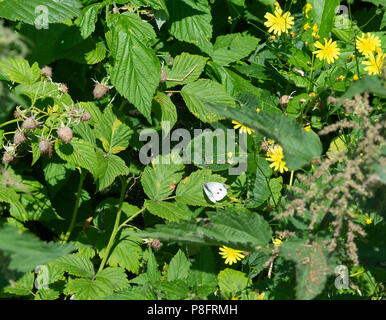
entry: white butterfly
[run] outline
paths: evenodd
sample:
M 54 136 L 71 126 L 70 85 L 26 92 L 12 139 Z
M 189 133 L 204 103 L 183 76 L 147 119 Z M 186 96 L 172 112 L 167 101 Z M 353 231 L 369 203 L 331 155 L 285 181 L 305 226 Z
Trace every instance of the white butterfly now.
M 221 200 L 226 196 L 228 191 L 228 187 L 221 183 L 217 182 L 210 182 L 203 184 L 203 188 L 207 196 L 211 202 L 216 203 L 216 201 L 220 201 Z

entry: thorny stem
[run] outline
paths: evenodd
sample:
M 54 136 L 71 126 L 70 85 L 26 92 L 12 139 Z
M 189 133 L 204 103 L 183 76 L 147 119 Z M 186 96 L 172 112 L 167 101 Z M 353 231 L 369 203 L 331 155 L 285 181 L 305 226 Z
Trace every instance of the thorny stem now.
M 76 200 L 71 221 L 68 230 L 65 235 L 62 241 L 62 243 L 66 243 L 68 240 L 75 225 L 77 217 L 77 213 L 79 208 L 80 198 L 83 186 L 83 183 L 86 176 L 86 172 L 84 170 L 82 171 L 79 167 L 80 175 L 80 179 L 79 181 L 77 193 Z
M 98 273 L 102 271 L 104 267 L 108 257 L 116 236 L 120 228 L 119 224 L 122 210 L 123 203 L 126 191 L 127 185 L 127 181 L 124 177 L 120 177 L 122 186 L 121 188 L 121 192 L 120 197 L 118 210 L 114 225 L 113 230 L 111 235 L 106 249 L 101 263 L 98 270 Z

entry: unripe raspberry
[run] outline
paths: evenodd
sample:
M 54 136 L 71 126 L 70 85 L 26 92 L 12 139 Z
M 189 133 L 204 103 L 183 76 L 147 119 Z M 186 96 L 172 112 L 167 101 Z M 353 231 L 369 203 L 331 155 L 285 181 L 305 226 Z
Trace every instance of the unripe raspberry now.
M 35 119 L 31 117 L 27 117 L 29 118 L 25 119 L 22 125 L 22 126 L 24 129 L 28 129 L 35 130 L 37 128 L 37 124 Z
M 68 86 L 67 88 L 66 84 L 62 83 L 60 85 L 60 90 L 63 94 L 67 94 L 68 92 Z
M 52 156 L 52 144 L 48 141 L 43 139 L 39 141 L 39 147 L 38 145 L 39 150 L 42 154 L 44 156 L 48 158 L 51 158 Z
M 96 82 L 94 87 L 93 94 L 94 98 L 99 100 L 100 99 L 101 99 L 106 95 L 110 88 L 98 82 Z
M 156 239 L 153 239 L 149 245 L 152 248 L 157 250 L 160 249 L 161 245 L 162 245 L 160 241 L 161 240 Z
M 26 139 L 24 132 L 23 132 L 19 130 L 18 129 L 14 135 L 14 136 L 13 140 L 14 144 L 18 145 L 23 143 L 27 140 Z
M 8 164 L 14 160 L 14 156 L 7 152 L 4 152 L 3 155 L 2 159 L 2 163 L 5 165 L 6 164 Z
M 265 141 L 263 141 L 260 146 L 260 149 L 263 151 L 267 152 L 269 147 L 269 144 Z
M 73 136 L 73 134 L 72 129 L 67 126 L 63 126 L 65 127 L 62 127 L 57 130 L 57 134 L 58 136 L 63 142 L 68 143 L 72 140 Z
M 88 121 L 92 118 L 91 117 L 90 113 L 89 113 L 85 111 L 84 113 L 83 111 L 83 113 L 80 120 L 83 122 Z
M 20 113 L 16 110 L 15 110 L 13 114 L 15 119 L 20 119 L 22 117 Z
M 40 69 L 40 73 L 46 77 L 50 79 L 52 78 L 52 68 L 48 66 L 44 66 L 44 67 Z
M 286 106 L 287 106 L 289 102 L 292 97 L 287 95 L 283 95 L 280 99 L 279 103 L 281 104 L 279 105 Z

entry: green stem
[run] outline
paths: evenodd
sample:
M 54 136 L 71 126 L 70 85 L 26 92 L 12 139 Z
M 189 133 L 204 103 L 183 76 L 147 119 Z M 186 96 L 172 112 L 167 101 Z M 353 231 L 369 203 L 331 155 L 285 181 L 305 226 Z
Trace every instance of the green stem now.
M 145 208 L 142 208 L 142 209 L 138 211 L 138 212 L 131 216 L 122 223 L 119 225 L 118 230 L 118 231 L 123 227 L 129 222 L 135 218 L 137 216 L 144 211 Z
M 291 172 L 289 185 L 292 186 L 293 181 L 294 171 L 292 170 Z
M 80 175 L 80 179 L 79 181 L 77 193 L 76 200 L 71 221 L 68 230 L 65 235 L 62 242 L 65 243 L 67 242 L 75 225 L 80 202 L 80 198 L 83 186 L 83 183 L 85 179 L 86 175 L 86 171 L 82 171 L 79 167 Z
M 101 263 L 98 270 L 98 273 L 102 271 L 104 267 L 108 257 L 116 236 L 120 228 L 120 220 L 122 209 L 124 199 L 126 191 L 127 183 L 126 179 L 122 177 L 120 177 L 121 181 L 122 184 L 120 197 L 118 210 L 114 225 L 113 230 L 111 235 L 106 249 Z
M 314 59 L 315 55 L 313 53 L 312 55 L 312 63 L 310 72 L 309 85 L 307 91 L 308 92 L 310 91 L 312 82 L 313 69 Z
M 8 121 L 1 124 L 0 123 L 0 128 L 5 126 L 16 122 L 21 121 L 21 119 L 14 119 L 9 121 Z

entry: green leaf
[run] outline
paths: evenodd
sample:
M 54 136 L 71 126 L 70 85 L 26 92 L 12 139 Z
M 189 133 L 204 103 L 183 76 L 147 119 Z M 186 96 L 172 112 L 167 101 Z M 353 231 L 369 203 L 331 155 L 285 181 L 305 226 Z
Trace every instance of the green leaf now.
M 106 56 L 106 47 L 104 41 L 98 41 L 92 38 L 90 38 L 73 47 L 70 53 L 65 56 L 65 58 L 79 63 L 93 65 L 91 64 L 96 64 L 102 61 Z
M 309 244 L 305 243 L 304 240 L 288 240 L 283 242 L 280 248 L 280 254 L 285 258 L 293 261 L 297 264 L 296 295 L 297 299 L 304 300 L 312 299 L 322 292 L 327 280 L 327 276 L 331 271 L 328 264 L 325 252 L 325 247 L 320 243 L 315 241 Z
M 167 87 L 169 88 L 178 85 L 186 84 L 191 83 L 197 80 L 200 76 L 207 62 L 208 58 L 201 56 L 188 54 L 190 53 L 183 52 L 182 54 L 177 56 L 173 61 L 173 66 L 171 70 L 167 72 L 167 78 L 181 80 L 185 78 L 183 81 L 177 81 L 167 80 Z
M 223 183 L 227 180 L 219 175 L 212 175 L 210 170 L 205 169 L 193 172 L 190 176 L 185 178 L 181 182 L 178 186 L 176 192 L 176 198 L 177 202 L 186 204 L 190 205 L 203 206 L 211 206 L 210 202 L 205 197 L 203 188 L 203 184 L 210 182 L 218 182 Z M 217 202 L 216 205 L 220 206 L 224 205 L 220 202 Z
M 176 107 L 172 101 L 171 100 L 169 96 L 162 92 L 157 92 L 157 93 L 154 98 L 154 103 L 160 107 L 161 111 L 161 124 L 162 128 L 165 133 L 165 135 L 167 135 L 173 127 L 177 121 L 177 112 Z
M 87 6 L 82 11 L 81 17 L 80 15 L 75 22 L 80 28 L 81 33 L 82 37 L 86 39 L 88 37 L 93 33 L 95 29 L 95 25 L 97 21 L 99 11 L 102 7 L 101 3 L 98 3 Z
M 360 94 L 366 91 L 372 92 L 382 97 L 386 97 L 386 90 L 379 78 L 376 76 L 366 76 L 361 79 L 355 82 L 346 92 L 339 100 L 337 106 L 341 106 L 341 105 L 345 99 L 350 99 L 355 96 L 355 95 Z
M 93 280 L 89 279 L 79 278 L 73 279 L 69 279 L 67 285 L 67 289 L 69 294 L 73 294 L 75 300 L 93 300 L 100 299 L 113 293 L 114 291 L 111 285 L 109 280 L 104 277 L 100 278 L 97 278 Z
M 5 58 L 0 61 L 0 67 L 2 70 L 9 78 L 13 82 L 20 83 L 31 84 L 35 83 L 40 77 L 40 70 L 39 66 L 36 62 L 30 67 L 28 61 L 22 58 Z M 1 1 L 0 6 L 1 8 Z
M 251 189 L 248 192 L 248 201 L 246 206 L 251 208 L 260 206 L 262 204 L 268 199 L 271 194 L 271 192 L 269 184 L 269 180 L 273 170 L 269 167 L 269 163 L 265 158 L 261 157 L 257 157 L 257 159 L 253 160 L 253 164 L 256 168 L 254 178 L 254 182 Z M 248 165 L 249 168 L 249 162 Z
M 111 76 L 111 80 L 117 91 L 125 97 L 131 103 L 151 122 L 151 104 L 153 96 L 160 80 L 161 71 L 160 64 L 153 50 L 147 46 L 138 38 L 127 29 L 118 24 L 112 26 L 112 40 L 109 45 L 115 61 Z
M 146 22 L 141 19 L 138 15 L 131 12 L 126 12 L 122 14 L 113 14 L 109 16 L 108 23 L 109 27 L 118 26 L 121 30 L 134 35 L 138 39 L 148 42 L 156 38 L 156 35 L 153 28 L 151 24 Z
M 124 230 L 117 235 L 115 243 L 110 252 L 109 256 L 107 260 L 107 264 L 113 267 L 119 266 L 129 271 L 137 274 L 139 270 L 141 248 L 138 243 L 138 239 L 130 236 L 129 237 L 128 233 Z M 104 256 L 106 247 L 109 239 L 109 234 L 108 237 L 104 237 L 100 243 L 98 240 L 98 247 L 102 247 L 103 244 L 103 249 L 99 250 L 98 252 L 100 256 Z
M 239 122 L 259 132 L 268 138 L 272 139 L 282 147 L 284 151 L 284 159 L 289 170 L 296 170 L 311 162 L 313 158 L 319 157 L 322 151 L 322 146 L 319 137 L 312 132 L 308 132 L 298 126 L 292 118 L 279 114 L 271 114 L 261 111 L 258 114 L 255 110 L 243 109 L 242 114 L 239 109 L 231 108 L 221 108 L 217 106 L 208 106 L 209 109 L 216 113 Z
M 100 191 L 106 188 L 112 184 L 117 176 L 127 176 L 130 172 L 129 168 L 126 165 L 125 161 L 116 155 L 110 154 L 104 154 L 98 147 L 97 151 L 98 161 L 98 165 L 95 169 L 96 171 L 95 176 L 97 184 L 97 190 Z
M 150 199 L 155 200 L 159 200 L 164 198 L 168 196 L 173 193 L 175 187 L 182 177 L 184 168 L 184 164 L 180 162 L 180 158 L 177 153 L 173 153 L 168 155 L 162 156 L 160 155 L 153 159 L 151 164 L 146 167 L 142 175 L 141 179 L 141 183 L 146 194 Z
M 4 292 L 17 295 L 20 296 L 27 296 L 32 295 L 32 293 L 34 282 L 34 272 L 28 272 L 23 275 L 18 281 L 14 282 L 12 281 L 10 285 L 3 288 Z
M 218 277 L 218 281 L 220 290 L 224 292 L 225 294 L 229 295 L 234 295 L 245 289 L 248 285 L 249 280 L 245 273 L 235 270 L 227 268 L 226 269 L 219 272 Z
M 31 84 L 22 84 L 18 86 L 15 90 L 16 93 L 25 95 L 29 97 L 31 101 L 35 101 L 39 99 L 49 98 L 58 99 L 62 96 L 62 93 L 60 92 L 58 84 L 44 80 L 45 81 L 41 81 Z
M 86 169 L 92 173 L 95 178 L 96 174 L 96 169 L 98 166 L 97 154 L 96 153 L 94 147 L 90 142 L 74 137 L 69 143 L 64 143 L 59 140 L 56 141 L 55 146 L 55 150 L 59 157 L 75 165 Z
M 176 280 L 172 282 L 166 281 L 157 282 L 156 287 L 159 289 L 166 295 L 166 299 L 171 300 L 179 300 L 186 299 L 190 291 L 190 289 L 186 283 L 180 280 Z
M 310 0 L 309 4 L 310 3 L 313 7 L 310 13 L 310 18 L 313 19 L 313 23 L 317 24 L 319 31 L 318 33 L 321 38 L 326 37 L 331 30 L 333 25 L 334 19 L 336 15 L 335 10 L 340 4 L 340 0 L 318 1 L 320 0 Z
M 196 45 L 204 52 L 211 55 L 212 49 L 212 45 L 210 42 L 212 35 L 212 31 L 210 7 L 207 0 L 199 0 L 195 1 L 191 0 L 183 0 L 176 2 L 177 1 L 167 0 L 166 4 L 169 11 L 171 24 L 169 30 L 169 32 L 179 40 L 188 42 Z
M 247 35 L 243 35 L 239 33 L 233 33 L 217 37 L 213 49 L 213 61 L 223 66 L 229 65 L 230 63 L 235 62 L 249 55 L 252 51 L 256 49 L 259 39 L 252 36 Z
M 124 270 L 122 268 L 116 267 L 109 267 L 102 270 L 102 271 L 97 274 L 96 279 L 100 280 L 103 279 L 110 283 L 111 287 L 115 291 L 126 289 L 129 285 L 127 277 Z
M 31 233 L 25 232 L 13 226 L 3 226 L 0 230 L 0 249 L 10 254 L 10 260 L 9 268 L 18 270 L 22 272 L 28 271 L 39 265 L 42 265 L 54 260 L 67 254 L 75 249 L 74 245 L 70 244 L 62 244 L 51 242 L 47 243 L 42 241 L 37 237 Z
M 62 257 L 54 262 L 58 267 L 72 275 L 80 277 L 89 278 L 93 278 L 95 274 L 93 263 L 88 259 L 78 254 L 73 254 Z
M 77 0 L 63 0 L 59 2 L 52 0 L 30 0 L 26 1 L 12 0 L 8 0 L 4 1 L 0 1 L 0 17 L 15 21 L 21 21 L 33 25 L 42 25 L 61 22 L 67 19 L 71 19 L 79 15 L 81 6 L 80 2 Z
M 210 111 L 209 106 L 212 106 L 223 109 L 227 107 L 236 107 L 235 102 L 231 96 L 226 92 L 225 87 L 218 83 L 207 79 L 200 79 L 193 83 L 187 85 L 181 90 L 181 94 L 189 110 L 199 119 L 204 122 L 211 123 L 223 119 L 221 115 Z
M 179 207 L 176 204 L 164 201 L 159 201 L 145 200 L 145 201 L 144 205 L 149 212 L 160 217 L 170 221 L 178 222 L 181 220 L 189 219 L 190 217 L 190 213 Z
M 161 275 L 159 269 L 158 271 L 158 266 L 157 261 L 153 253 L 150 247 L 146 253 L 147 266 L 146 273 L 148 279 L 150 283 L 154 283 L 158 282 L 161 278 Z
M 208 213 L 210 225 L 197 225 L 195 221 L 176 223 L 171 222 L 165 225 L 157 225 L 153 228 L 142 231 L 130 231 L 137 236 L 144 237 L 156 238 L 162 241 L 175 241 L 192 244 L 220 246 L 224 245 L 242 250 L 253 251 L 258 247 L 264 247 L 271 239 L 272 231 L 268 224 L 260 215 L 243 210 L 238 213 L 230 209 L 223 210 L 217 209 L 217 212 L 212 212 Z
M 281 196 L 281 191 L 283 184 L 283 178 L 284 177 L 280 176 L 276 178 L 272 178 L 269 182 L 269 186 L 271 193 L 272 196 L 271 201 L 272 205 L 276 206 L 278 203 Z
M 95 127 L 96 136 L 102 143 L 104 150 L 108 153 L 116 154 L 126 149 L 129 143 L 129 139 L 133 131 L 126 125 L 119 120 L 114 114 L 112 110 L 112 106 L 111 105 L 106 108 L 103 115 L 98 123 Z
M 157 298 L 153 292 L 149 287 L 137 286 L 135 286 L 113 294 L 109 296 L 104 297 L 105 300 L 157 300 Z
M 216 266 L 215 263 L 214 256 L 210 248 L 205 246 L 202 246 L 197 256 L 196 256 L 189 275 L 189 284 L 195 288 L 197 293 L 201 297 L 205 297 L 214 292 L 217 288 Z
M 170 260 L 167 276 L 167 280 L 171 282 L 175 280 L 183 280 L 187 278 L 189 273 L 190 266 L 191 264 L 188 259 L 185 255 L 181 250 L 178 250 L 177 254 Z

